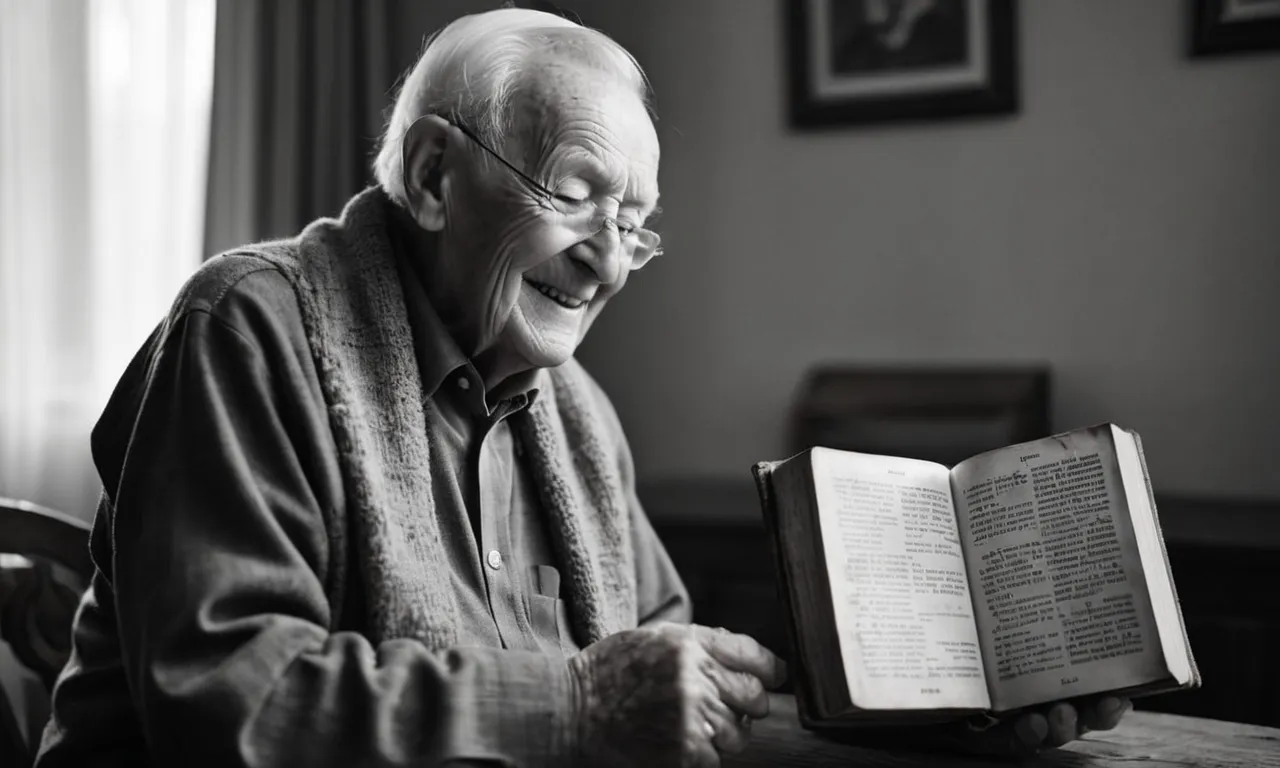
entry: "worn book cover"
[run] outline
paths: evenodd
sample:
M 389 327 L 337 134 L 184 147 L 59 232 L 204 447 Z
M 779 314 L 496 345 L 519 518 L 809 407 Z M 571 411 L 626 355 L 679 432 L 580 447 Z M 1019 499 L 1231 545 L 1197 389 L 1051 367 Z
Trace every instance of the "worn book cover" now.
M 781 462 L 760 462 L 753 470 L 776 559 L 780 594 L 788 617 L 799 712 L 806 725 L 932 721 L 985 712 L 1007 712 L 1042 703 L 1107 692 L 1135 696 L 1199 685 L 1199 676 L 1185 632 L 1138 434 L 1106 424 L 980 454 L 952 467 L 911 459 L 814 448 Z

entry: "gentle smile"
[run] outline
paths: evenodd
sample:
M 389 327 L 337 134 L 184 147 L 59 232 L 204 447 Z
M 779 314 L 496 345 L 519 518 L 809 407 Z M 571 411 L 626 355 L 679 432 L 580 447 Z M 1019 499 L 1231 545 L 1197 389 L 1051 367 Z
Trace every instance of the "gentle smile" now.
M 576 309 L 583 306 L 588 302 L 568 295 L 551 286 L 526 279 L 526 281 L 540 293 L 559 305 L 568 309 Z

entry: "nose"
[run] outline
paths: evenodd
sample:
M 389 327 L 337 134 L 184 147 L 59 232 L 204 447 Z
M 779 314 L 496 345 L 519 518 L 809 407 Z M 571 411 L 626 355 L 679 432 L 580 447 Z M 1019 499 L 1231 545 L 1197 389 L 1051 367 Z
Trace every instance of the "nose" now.
M 617 282 L 621 273 L 623 256 L 620 236 L 616 224 L 611 220 L 606 220 L 598 232 L 570 250 L 570 255 L 589 270 L 600 283 L 607 285 Z

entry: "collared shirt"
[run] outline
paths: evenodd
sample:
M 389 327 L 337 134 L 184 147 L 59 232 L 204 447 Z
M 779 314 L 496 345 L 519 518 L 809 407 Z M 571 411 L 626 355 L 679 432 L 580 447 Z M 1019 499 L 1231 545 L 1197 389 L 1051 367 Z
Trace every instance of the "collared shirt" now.
M 105 488 L 89 545 L 97 569 L 76 618 L 71 659 L 56 688 L 38 766 L 162 765 L 273 766 L 422 765 L 431 760 L 479 761 L 507 765 L 561 765 L 574 747 L 569 675 L 564 655 L 576 649 L 556 593 L 557 565 L 546 544 L 547 531 L 506 420 L 535 396 L 532 385 L 498 403 L 486 403 L 471 363 L 452 357 L 445 339 L 422 321 L 430 307 L 410 295 L 420 368 L 442 374 L 429 395 L 431 444 L 441 447 L 431 467 L 436 508 L 462 504 L 475 522 L 469 541 L 444 541 L 459 600 L 459 646 L 436 654 L 414 640 L 367 641 L 357 573 L 331 573 L 323 509 L 345 503 L 338 453 L 296 297 L 284 276 L 254 256 L 217 258 L 183 289 L 172 311 L 130 364 L 93 434 L 93 455 Z M 689 619 L 687 595 L 628 482 L 640 622 Z M 348 598 L 335 618 L 325 586 L 340 577 L 348 584 Z
M 476 614 L 474 624 L 484 626 L 483 613 L 491 615 L 493 633 L 485 639 L 495 646 L 540 651 L 559 658 L 578 649 L 568 621 L 567 608 L 559 592 L 559 577 L 536 491 L 522 459 L 522 449 L 507 419 L 532 406 L 538 395 L 536 372 L 521 374 L 504 383 L 501 399 L 491 403 L 478 370 L 465 356 L 431 304 L 408 249 L 406 237 L 392 237 L 398 252 L 398 265 L 423 386 L 424 408 L 428 422 L 434 425 L 432 484 L 438 503 L 443 495 L 469 513 L 483 583 L 472 583 L 473 593 L 487 596 L 487 604 L 467 603 L 462 608 Z

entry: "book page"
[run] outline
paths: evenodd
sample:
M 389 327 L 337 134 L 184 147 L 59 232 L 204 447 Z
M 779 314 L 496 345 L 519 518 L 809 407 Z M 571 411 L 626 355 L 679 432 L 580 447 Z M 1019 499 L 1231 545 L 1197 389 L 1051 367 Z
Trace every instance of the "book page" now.
M 978 626 L 994 708 L 1003 710 L 1151 682 L 1165 675 L 1160 644 L 1109 427 L 1103 426 L 984 454 L 957 465 L 952 473 L 961 536 L 967 555 Z
M 814 484 L 835 616 L 851 696 L 856 707 L 870 709 L 990 708 L 946 467 L 938 464 L 816 448 L 812 453 Z

